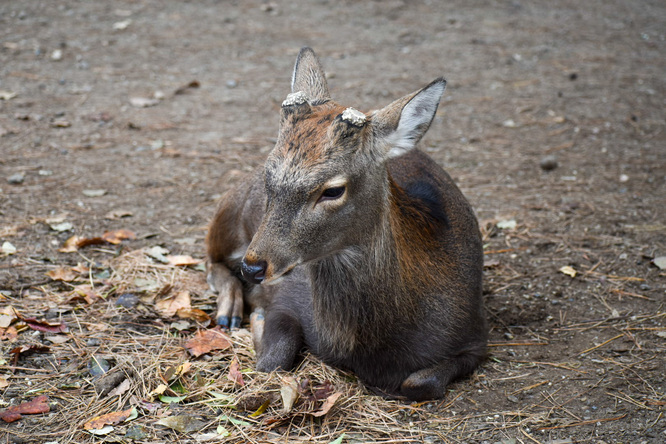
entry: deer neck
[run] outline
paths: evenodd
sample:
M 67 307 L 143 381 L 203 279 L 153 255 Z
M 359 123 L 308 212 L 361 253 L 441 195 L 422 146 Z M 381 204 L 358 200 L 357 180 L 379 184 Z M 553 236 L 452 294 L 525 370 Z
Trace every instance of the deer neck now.
M 322 343 L 335 354 L 342 355 L 348 354 L 359 347 L 369 348 L 387 334 L 386 326 L 398 321 L 396 314 L 404 318 L 404 314 L 395 308 L 400 305 L 399 299 L 404 291 L 404 284 L 401 277 L 399 255 L 396 249 L 396 238 L 393 232 L 394 228 L 392 202 L 387 190 L 384 206 L 374 227 L 364 227 L 364 232 L 368 234 L 362 241 L 313 263 L 308 267 L 312 284 L 314 319 Z

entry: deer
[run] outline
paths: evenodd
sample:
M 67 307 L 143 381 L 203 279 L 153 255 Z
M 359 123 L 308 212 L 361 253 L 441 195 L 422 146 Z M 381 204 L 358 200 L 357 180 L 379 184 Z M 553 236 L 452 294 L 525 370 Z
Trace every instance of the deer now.
M 451 177 L 417 145 L 433 121 L 446 86 L 443 77 L 369 114 L 331 100 L 324 70 L 313 49 L 301 49 L 292 73 L 291 92 L 281 105 L 278 138 L 264 165 L 223 196 L 207 233 L 208 284 L 217 295 L 217 322 L 225 328 L 239 328 L 244 310 L 252 312 L 252 333 L 257 353 L 257 371 L 292 371 L 303 349 L 330 365 L 354 373 L 368 389 L 385 396 L 416 401 L 443 398 L 450 383 L 473 372 L 486 355 L 487 329 L 482 300 L 483 246 L 475 213 Z

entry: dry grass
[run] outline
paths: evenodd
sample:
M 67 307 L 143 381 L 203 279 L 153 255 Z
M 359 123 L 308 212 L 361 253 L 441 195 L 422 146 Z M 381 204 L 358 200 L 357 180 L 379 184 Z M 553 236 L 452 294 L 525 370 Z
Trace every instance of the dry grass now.
M 3 400 L 15 404 L 46 393 L 53 409 L 46 415 L 26 416 L 19 422 L 0 426 L 8 442 L 71 442 L 126 441 L 137 432 L 139 442 L 302 442 L 321 443 L 338 442 L 371 443 L 436 442 L 452 443 L 513 438 L 520 442 L 543 442 L 594 429 L 607 422 L 626 421 L 629 414 L 650 412 L 653 425 L 662 422 L 664 401 L 663 387 L 655 387 L 642 376 L 642 369 L 664 363 L 658 351 L 633 352 L 632 359 L 585 359 L 612 342 L 646 332 L 663 331 L 664 311 L 561 325 L 553 334 L 590 331 L 609 332 L 610 337 L 572 354 L 574 360 L 550 362 L 512 357 L 514 349 L 544 349 L 552 339 L 534 334 L 530 340 L 492 340 L 490 360 L 472 377 L 453 385 L 444 401 L 410 404 L 371 395 L 352 375 L 330 368 L 308 354 L 294 373 L 269 375 L 253 372 L 255 355 L 247 329 L 231 333 L 232 347 L 193 358 L 184 345 L 205 324 L 190 319 L 164 318 L 155 307 L 155 301 L 189 290 L 192 295 L 192 307 L 213 311 L 201 271 L 159 264 L 140 250 L 127 252 L 81 274 L 73 282 L 56 282 L 27 290 L 18 298 L 5 300 L 27 318 L 44 312 L 45 307 L 57 308 L 57 320 L 68 325 L 68 333 L 52 334 L 25 329 L 11 342 L 3 342 L 5 361 L 0 369 L 8 383 Z M 593 394 L 610 397 L 632 409 L 623 413 L 595 414 L 593 419 L 584 417 L 575 405 Z M 93 435 L 83 426 L 94 417 L 135 407 L 137 418 L 113 425 L 113 430 L 102 436 Z M 8 351 L 20 345 L 48 345 L 46 353 L 21 354 L 15 363 L 8 360 Z M 287 409 L 282 391 L 293 383 L 300 395 L 293 407 Z M 161 419 L 182 416 L 187 428 L 180 431 L 158 424 Z M 101 376 L 91 375 L 91 361 L 105 359 L 111 368 Z M 130 293 L 141 296 L 132 308 L 117 305 L 119 295 Z M 99 298 L 88 300 L 73 297 L 84 282 Z M 234 359 L 240 364 L 243 386 L 229 373 Z M 513 278 L 505 272 L 489 272 L 506 282 L 496 284 L 500 292 Z M 179 402 L 167 403 L 156 391 L 160 386 L 167 387 L 162 395 L 183 397 Z M 497 409 L 477 408 L 489 396 L 497 398 Z M 621 389 L 607 384 L 618 377 L 634 382 Z M 573 389 L 565 383 L 570 379 L 587 381 Z M 335 395 L 333 407 L 324 407 L 327 397 Z M 189 366 L 182 375 L 176 369 L 184 364 Z M 620 295 L 633 296 L 624 290 L 616 289 Z

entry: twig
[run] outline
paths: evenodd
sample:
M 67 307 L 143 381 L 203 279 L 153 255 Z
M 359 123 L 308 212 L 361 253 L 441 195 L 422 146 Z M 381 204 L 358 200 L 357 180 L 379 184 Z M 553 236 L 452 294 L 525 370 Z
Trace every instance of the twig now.
M 605 341 L 602 343 L 598 345 L 583 351 L 577 354 L 577 356 L 580 356 L 594 350 L 603 346 L 625 335 L 623 333 Z
M 566 428 L 575 427 L 592 424 L 595 424 L 599 422 L 606 422 L 620 420 L 624 418 L 629 414 L 626 413 L 620 416 L 611 418 L 603 418 L 583 421 L 575 423 L 567 424 L 559 426 L 543 427 L 536 430 L 542 431 L 545 430 L 552 430 Z

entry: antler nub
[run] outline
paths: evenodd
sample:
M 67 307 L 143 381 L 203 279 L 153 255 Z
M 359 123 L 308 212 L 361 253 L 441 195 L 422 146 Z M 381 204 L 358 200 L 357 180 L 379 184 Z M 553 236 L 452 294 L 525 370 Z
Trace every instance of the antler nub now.
M 302 91 L 297 92 L 288 94 L 285 100 L 283 101 L 281 106 L 283 107 L 295 105 L 298 105 L 309 102 L 309 98 L 307 94 Z
M 341 118 L 344 121 L 356 126 L 362 126 L 366 123 L 366 118 L 365 114 L 353 108 L 349 107 L 342 113 Z

